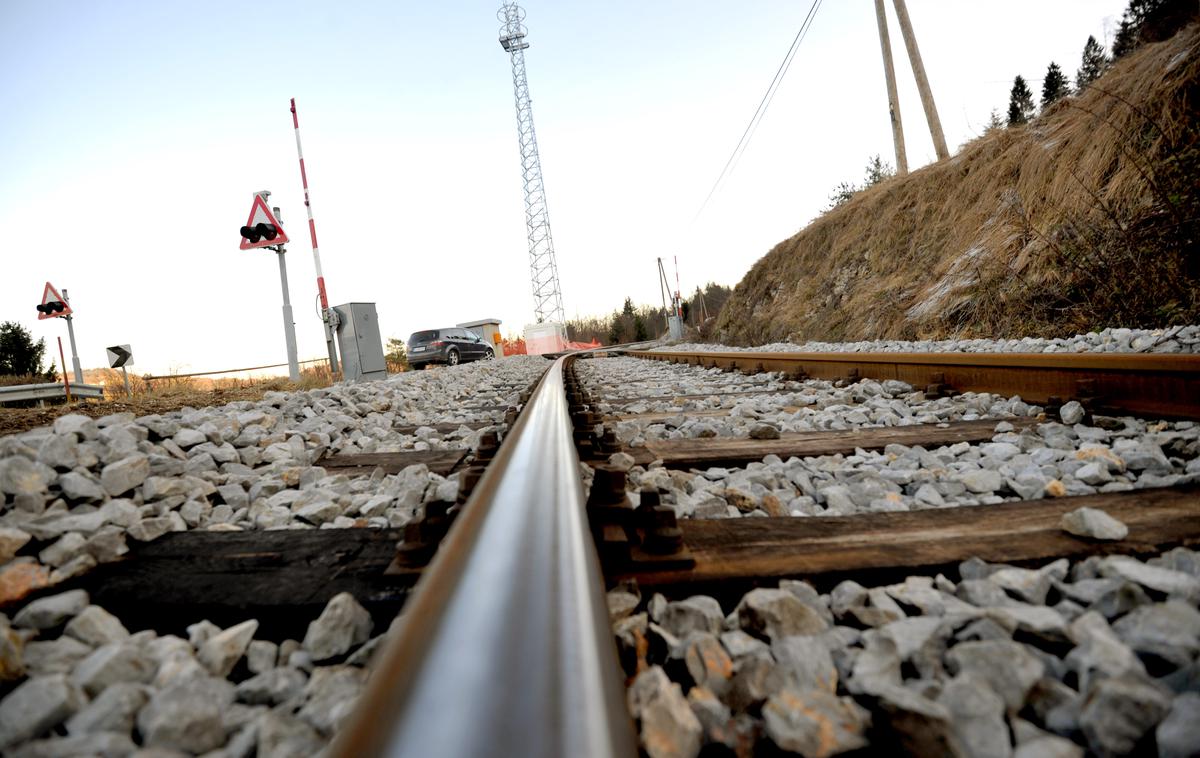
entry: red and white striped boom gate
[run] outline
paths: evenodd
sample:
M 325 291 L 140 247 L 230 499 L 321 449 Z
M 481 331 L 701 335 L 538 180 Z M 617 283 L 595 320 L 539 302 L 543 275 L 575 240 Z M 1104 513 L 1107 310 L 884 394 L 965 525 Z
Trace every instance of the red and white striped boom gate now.
M 291 98 L 291 108 L 304 195 L 304 203 L 306 208 L 317 281 L 318 292 L 325 331 L 330 368 L 335 374 L 338 370 L 338 361 L 333 335 L 331 315 L 323 276 L 307 177 L 301 143 L 295 99 Z

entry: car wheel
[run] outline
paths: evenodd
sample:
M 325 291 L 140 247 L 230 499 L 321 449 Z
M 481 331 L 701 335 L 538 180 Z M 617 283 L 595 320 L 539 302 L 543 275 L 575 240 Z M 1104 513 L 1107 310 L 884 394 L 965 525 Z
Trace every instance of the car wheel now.
M 483 360 L 494 360 L 494 353 L 492 349 L 489 348 L 485 350 Z
M 447 355 L 447 364 L 451 366 L 457 365 L 459 362 L 459 354 L 457 350 L 451 349 Z

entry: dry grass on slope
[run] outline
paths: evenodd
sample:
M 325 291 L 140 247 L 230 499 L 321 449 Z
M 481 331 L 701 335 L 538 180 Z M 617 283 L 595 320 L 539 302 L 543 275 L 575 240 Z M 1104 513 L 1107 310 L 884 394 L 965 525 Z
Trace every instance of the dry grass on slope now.
M 721 313 L 717 334 L 722 341 L 753 343 L 783 339 L 894 339 L 1061 334 L 1109 325 L 1152 326 L 1200 320 L 1200 256 L 1196 244 L 1200 199 L 1200 30 L 1193 26 L 1168 41 L 1146 47 L 1125 59 L 1081 95 L 1064 99 L 1027 126 L 997 130 L 966 145 L 951 158 L 865 190 L 771 250 L 744 278 Z

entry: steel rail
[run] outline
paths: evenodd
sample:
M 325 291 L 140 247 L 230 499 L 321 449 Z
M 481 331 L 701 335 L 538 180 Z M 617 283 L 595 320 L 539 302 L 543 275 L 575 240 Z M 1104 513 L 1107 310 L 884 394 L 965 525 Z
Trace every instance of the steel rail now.
M 612 634 L 599 561 L 587 527 L 584 496 L 562 373 L 567 356 L 552 363 L 418 584 L 378 661 L 351 719 L 335 740 L 329 754 L 346 758 L 364 756 L 635 756 L 637 750 Z
M 918 388 L 941 384 L 961 392 L 989 392 L 1007 396 L 1019 395 L 1027 401 L 1044 405 L 1052 397 L 1083 400 L 1097 410 L 1116 410 L 1157 417 L 1200 418 L 1200 355 L 1179 354 L 1081 353 L 911 353 L 889 352 L 855 353 L 806 353 L 626 351 L 630 355 L 651 359 L 754 371 L 803 372 L 814 379 L 840 379 L 856 373 L 862 378 L 902 380 Z

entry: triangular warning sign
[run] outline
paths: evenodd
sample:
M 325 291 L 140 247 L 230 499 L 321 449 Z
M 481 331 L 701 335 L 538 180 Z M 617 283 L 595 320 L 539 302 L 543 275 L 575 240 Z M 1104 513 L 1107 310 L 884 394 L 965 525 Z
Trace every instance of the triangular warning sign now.
M 280 224 L 264 201 L 261 195 L 256 194 L 248 220 L 243 230 L 243 234 L 240 246 L 242 250 L 280 245 L 287 243 L 289 239 Z
M 50 318 L 61 317 L 73 314 L 72 310 L 65 300 L 50 282 L 46 282 L 41 303 L 37 307 L 39 314 L 38 319 L 42 320 Z

